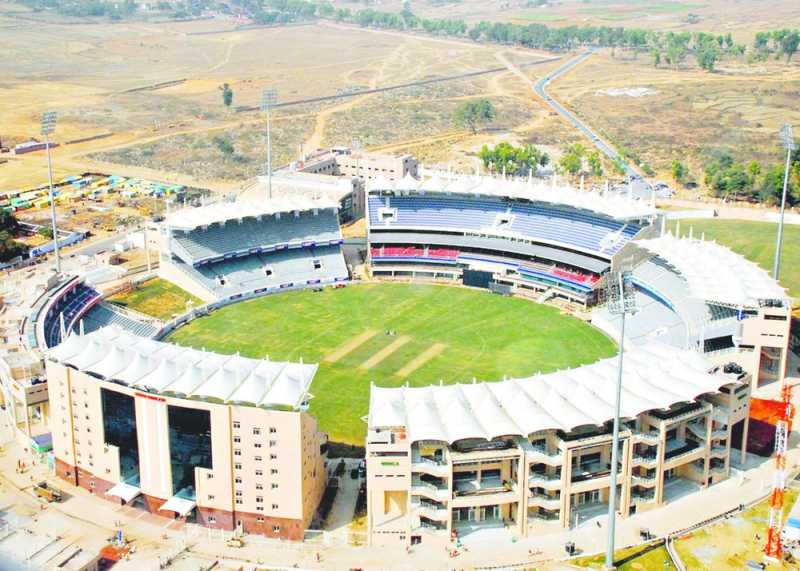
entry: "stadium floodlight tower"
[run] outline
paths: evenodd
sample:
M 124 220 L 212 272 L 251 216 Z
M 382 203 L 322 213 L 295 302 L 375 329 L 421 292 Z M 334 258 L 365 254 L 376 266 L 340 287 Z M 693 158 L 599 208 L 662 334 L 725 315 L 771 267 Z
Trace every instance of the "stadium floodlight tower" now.
M 608 512 L 608 536 L 605 563 L 605 569 L 613 569 L 614 565 L 617 476 L 618 472 L 617 468 L 619 452 L 619 431 L 622 387 L 624 346 L 626 316 L 637 312 L 634 284 L 632 282 L 632 273 L 628 270 L 620 270 L 610 275 L 607 284 L 607 296 L 608 310 L 610 314 L 620 316 L 621 322 L 619 344 L 619 354 L 613 425 L 612 450 Z
M 57 273 L 61 273 L 60 253 L 58 240 L 56 216 L 53 181 L 50 136 L 55 130 L 57 119 L 57 114 L 53 111 L 47 111 L 42 114 L 41 121 L 41 133 L 45 140 L 48 169 L 49 195 L 53 239 L 56 268 Z
M 791 124 L 786 123 L 781 127 L 780 136 L 782 141 L 787 150 L 781 204 L 776 243 L 776 248 L 773 273 L 773 277 L 777 282 L 780 272 L 780 263 L 783 233 L 785 208 L 792 153 L 796 148 Z
M 267 149 L 267 198 L 272 200 L 272 155 L 271 132 L 271 109 L 277 104 L 277 90 L 270 88 L 263 91 L 262 96 L 261 108 L 266 114 L 266 127 Z

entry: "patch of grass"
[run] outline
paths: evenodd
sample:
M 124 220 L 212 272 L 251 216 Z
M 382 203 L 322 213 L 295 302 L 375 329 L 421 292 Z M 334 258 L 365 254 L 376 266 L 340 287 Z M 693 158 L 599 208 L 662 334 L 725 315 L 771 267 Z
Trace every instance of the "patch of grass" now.
M 662 546 L 651 550 L 617 567 L 621 571 L 636 571 L 643 570 L 650 571 L 663 570 L 672 571 L 676 569 L 671 560 L 665 547 Z M 578 559 L 570 561 L 571 564 L 578 567 L 583 567 L 597 569 L 603 568 L 605 560 L 605 554 L 599 554 L 592 556 Z M 639 546 L 635 546 L 615 551 L 615 560 L 618 561 L 628 557 L 636 553 L 644 551 L 647 547 Z
M 240 351 L 243 356 L 321 363 L 312 387 L 311 411 L 334 442 L 362 445 L 367 427 L 361 419 L 368 411 L 370 383 L 385 386 L 422 386 L 439 383 L 469 382 L 473 379 L 495 381 L 506 375 L 520 377 L 588 363 L 614 355 L 615 344 L 601 332 L 574 317 L 561 315 L 559 309 L 516 298 L 506 298 L 479 291 L 440 286 L 399 284 L 366 284 L 334 290 L 295 292 L 269 296 L 229 306 L 197 320 L 174 332 L 170 341 L 230 354 Z M 378 335 L 333 364 L 324 362 L 325 356 L 366 330 L 378 330 Z M 405 379 L 396 375 L 397 371 L 437 341 L 447 347 Z M 403 334 L 413 340 L 368 371 L 357 366 Z M 386 336 L 386 330 L 394 330 L 398 336 Z
M 708 219 L 687 219 L 680 222 L 681 235 L 687 235 L 692 227 L 694 237 L 700 237 L 704 232 L 706 240 L 713 240 L 730 248 L 771 273 L 773 266 L 777 226 L 776 223 L 752 221 Z M 800 225 L 785 225 L 784 230 L 780 279 L 783 286 L 789 288 L 789 294 L 796 299 L 800 296 Z M 675 223 L 671 223 L 671 229 L 675 230 Z
M 675 549 L 687 569 L 717 571 L 732 571 L 746 568 L 748 560 L 762 562 L 769 515 L 769 500 L 764 500 L 743 513 L 699 530 L 681 538 L 675 542 Z M 798 497 L 798 488 L 786 490 L 785 505 L 791 507 Z M 790 568 L 771 564 L 766 569 L 781 569 Z M 784 519 L 788 518 L 789 507 L 784 511 Z
M 186 312 L 186 303 L 191 300 L 197 306 L 202 305 L 203 301 L 168 281 L 159 278 L 155 278 L 145 282 L 126 292 L 116 294 L 107 300 L 113 303 L 155 317 L 164 321 L 171 319 L 173 314 Z

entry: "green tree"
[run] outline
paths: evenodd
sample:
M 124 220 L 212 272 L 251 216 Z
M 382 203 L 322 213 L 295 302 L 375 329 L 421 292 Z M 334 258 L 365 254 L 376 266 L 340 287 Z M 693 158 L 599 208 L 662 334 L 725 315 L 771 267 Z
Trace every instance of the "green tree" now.
M 689 181 L 690 177 L 690 173 L 688 167 L 680 161 L 678 159 L 674 159 L 671 164 L 671 172 L 673 179 L 677 182 L 681 184 L 685 184 Z
M 39 228 L 38 233 L 41 236 L 47 239 L 51 239 L 53 238 L 53 234 L 52 229 L 48 226 L 44 225 Z
M 226 159 L 233 157 L 235 153 L 235 148 L 233 144 L 229 138 L 225 136 L 218 136 L 213 137 L 212 141 L 219 151 L 224 155 Z
M 6 211 L 0 210 L 0 262 L 6 262 L 18 256 L 23 255 L 29 250 L 25 244 L 15 241 L 14 238 L 19 231 L 19 226 L 15 217 Z
M 652 52 L 653 58 L 653 63 L 654 67 L 658 67 L 660 65 L 661 61 L 661 54 L 660 50 L 656 49 L 655 48 Z
M 224 83 L 220 88 L 222 92 L 222 97 L 224 106 L 229 108 L 232 104 L 234 96 L 234 92 L 228 83 Z
M 715 44 L 709 41 L 700 47 L 697 53 L 697 61 L 701 68 L 709 72 L 713 72 L 715 68 L 716 63 L 719 58 L 719 49 Z
M 491 168 L 495 172 L 502 172 L 514 176 L 523 176 L 535 171 L 540 166 L 546 165 L 549 161 L 549 155 L 532 145 L 525 145 L 517 147 L 507 142 L 503 142 L 490 149 L 487 145 L 483 146 L 478 154 L 486 168 Z
M 759 196 L 762 201 L 771 204 L 779 204 L 782 196 L 784 179 L 784 166 L 775 166 L 767 172 L 763 180 Z M 787 204 L 792 205 L 797 204 L 800 200 L 800 196 L 798 196 L 798 189 L 790 178 L 787 190 Z
M 490 123 L 496 118 L 496 112 L 494 106 L 488 99 L 480 99 L 472 101 L 467 101 L 463 103 L 456 108 L 454 117 L 456 125 L 462 128 L 469 128 L 473 134 L 477 133 L 479 126 Z
M 559 161 L 559 165 L 563 171 L 572 175 L 575 175 L 582 171 L 583 167 L 583 159 L 587 149 L 580 143 L 575 143 L 566 149 Z
M 595 150 L 589 154 L 587 158 L 587 161 L 590 172 L 594 177 L 602 177 L 604 173 L 603 169 L 602 162 L 599 152 Z

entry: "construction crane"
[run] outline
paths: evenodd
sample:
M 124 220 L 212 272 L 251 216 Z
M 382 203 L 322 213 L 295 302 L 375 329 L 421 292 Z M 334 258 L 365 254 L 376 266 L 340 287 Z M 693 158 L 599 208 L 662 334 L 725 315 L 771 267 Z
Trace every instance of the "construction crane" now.
M 795 412 L 795 408 L 791 401 L 792 391 L 799 385 L 792 385 L 784 384 L 781 393 L 782 410 L 783 416 L 776 422 L 775 443 L 776 467 L 774 474 L 773 486 L 770 499 L 769 526 L 765 551 L 765 558 L 780 562 L 782 558 L 782 544 L 781 539 L 783 524 L 784 497 L 786 486 L 786 457 L 789 437 Z

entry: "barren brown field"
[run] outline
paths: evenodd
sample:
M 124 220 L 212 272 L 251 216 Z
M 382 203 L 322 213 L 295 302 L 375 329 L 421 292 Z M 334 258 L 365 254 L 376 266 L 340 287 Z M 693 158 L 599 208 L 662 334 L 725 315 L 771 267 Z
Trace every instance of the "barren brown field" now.
M 612 58 L 608 51 L 594 55 L 569 74 L 552 85 L 551 92 L 574 110 L 608 140 L 634 150 L 662 176 L 667 176 L 672 159 L 688 160 L 695 176 L 702 180 L 702 165 L 709 153 L 718 150 L 728 150 L 741 161 L 756 160 L 767 165 L 780 162 L 781 155 L 778 131 L 783 122 L 800 123 L 800 109 L 796 104 L 800 86 L 800 64 L 771 61 L 756 66 L 723 62 L 717 72 L 709 73 L 694 69 L 653 68 L 651 57 L 643 55 L 638 58 Z M 625 95 L 624 89 L 645 88 L 650 92 L 642 96 Z
M 264 125 L 261 114 L 224 108 L 219 87 L 227 81 L 235 91 L 233 107 L 257 105 L 264 87 L 275 87 L 282 102 L 400 84 L 500 66 L 493 55 L 498 48 L 444 38 L 431 38 L 328 24 L 232 31 L 230 22 L 209 20 L 175 23 L 32 23 L 3 13 L 10 5 L 0 3 L 0 24 L 6 45 L 16 57 L 0 60 L 0 136 L 7 145 L 38 137 L 40 114 L 47 109 L 59 112 L 59 122 L 54 140 L 62 145 L 53 152 L 56 178 L 96 170 L 227 190 L 239 188 L 246 178 L 263 171 Z M 279 109 L 274 113 L 275 165 L 297 158 L 301 144 L 306 151 L 324 144 L 346 144 L 358 137 L 368 146 L 416 144 L 420 138 L 457 134 L 457 140 L 496 140 L 545 113 L 519 85 L 514 93 L 499 87 L 505 72 L 418 87 Z M 453 128 L 452 112 L 460 100 L 487 95 L 498 105 L 499 118 L 494 131 L 476 136 Z M 46 162 L 42 152 L 19 156 L 8 155 L 8 162 L 0 165 L 0 191 L 29 187 L 46 181 Z M 519 63 L 537 60 L 544 54 L 517 49 L 508 55 Z M 221 136 L 229 139 L 236 149 L 234 157 L 224 157 L 213 139 Z M 156 90 L 128 91 L 174 79 L 186 81 Z M 66 146 L 63 142 L 103 134 L 111 136 Z M 439 149 L 443 159 L 453 158 Z

